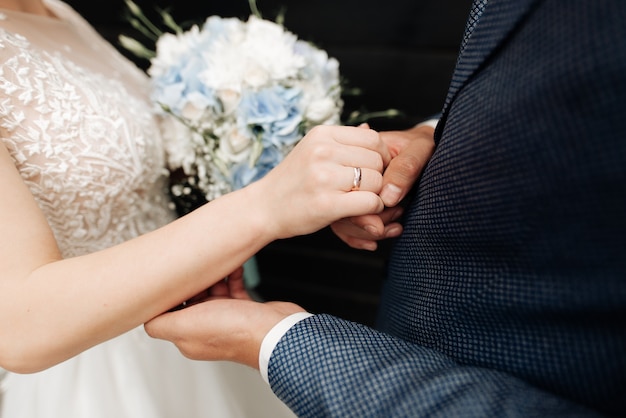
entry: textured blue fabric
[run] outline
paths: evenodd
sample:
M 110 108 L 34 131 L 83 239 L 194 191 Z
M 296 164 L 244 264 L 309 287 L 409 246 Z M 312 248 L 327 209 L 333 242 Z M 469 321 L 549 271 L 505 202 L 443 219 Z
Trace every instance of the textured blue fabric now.
M 323 314 L 298 323 L 278 344 L 269 364 L 269 380 L 275 392 L 302 417 L 516 416 L 590 416 L 595 414 L 626 416 L 626 144 L 626 3 L 622 0 L 488 0 L 461 54 L 436 133 L 437 148 L 417 187 L 405 217 L 405 230 L 394 246 L 383 294 L 378 331 Z
M 478 22 L 487 3 L 487 0 L 477 0 L 473 2 L 473 3 L 471 8 L 462 40 L 461 44 L 460 53 L 462 54 L 468 41 L 472 34 L 475 27 Z
M 519 379 L 495 370 L 458 364 L 441 353 L 373 330 L 365 326 L 326 315 L 309 317 L 291 329 L 274 351 L 270 365 L 270 382 L 275 393 L 301 417 L 411 417 L 434 416 L 446 417 L 463 416 L 490 417 L 510 416 L 557 417 L 591 417 L 594 413 L 558 397 L 540 390 Z

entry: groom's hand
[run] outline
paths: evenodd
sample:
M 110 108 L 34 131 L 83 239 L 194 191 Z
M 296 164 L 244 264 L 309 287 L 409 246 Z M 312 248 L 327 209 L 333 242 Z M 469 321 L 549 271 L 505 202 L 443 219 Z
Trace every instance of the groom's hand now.
M 244 269 L 242 265 L 224 279 L 216 283 L 210 287 L 188 299 L 184 302 L 170 310 L 171 311 L 179 310 L 204 301 L 213 299 L 224 298 L 252 300 L 245 286 Z
M 178 311 L 162 314 L 145 324 L 145 330 L 151 337 L 170 341 L 175 344 L 184 356 L 196 360 L 226 360 L 241 363 L 257 369 L 261 343 L 273 326 L 291 314 L 305 310 L 290 302 L 275 302 L 261 303 L 248 300 L 226 299 L 216 299 L 200 303 Z
M 204 299 L 228 298 L 250 300 L 252 299 L 246 289 L 244 275 L 244 268 L 241 266 L 233 272 L 225 279 L 214 284 L 211 288 L 207 289 L 207 293 L 208 297 Z M 198 300 L 199 302 L 204 300 Z

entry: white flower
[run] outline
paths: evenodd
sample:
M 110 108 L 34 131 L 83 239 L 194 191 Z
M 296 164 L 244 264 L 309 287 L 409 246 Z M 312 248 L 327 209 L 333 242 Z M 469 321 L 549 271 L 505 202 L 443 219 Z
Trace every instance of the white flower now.
M 201 34 L 198 26 L 194 26 L 187 31 L 178 35 L 169 33 L 165 33 L 159 37 L 156 46 L 157 50 L 157 54 L 151 61 L 151 65 L 148 72 L 151 77 L 157 77 L 161 76 L 168 71 L 171 67 L 176 66 L 179 62 L 181 57 L 189 53 L 201 40 Z
M 244 152 L 249 150 L 252 140 L 247 134 L 247 132 L 238 129 L 236 125 L 232 124 L 221 125 L 216 131 L 216 134 L 221 138 L 219 148 L 217 152 L 218 156 L 224 161 L 231 162 L 241 162 L 249 155 Z
M 180 116 L 192 122 L 201 121 L 203 117 L 209 110 L 212 103 L 207 97 L 196 92 L 191 92 L 186 96 L 186 100 L 185 104 L 181 110 Z
M 249 157 L 251 149 L 252 139 L 234 125 L 231 125 L 218 130 L 221 140 L 216 154 L 218 158 L 227 163 L 238 163 L 244 161 Z
M 254 89 L 258 89 L 267 84 L 270 80 L 270 74 L 265 68 L 253 60 L 244 70 L 242 76 L 242 84 L 253 88 Z
M 198 77 L 207 87 L 215 89 L 226 89 L 240 92 L 246 63 L 242 58 L 241 47 L 245 33 L 245 27 L 239 19 L 222 19 L 216 16 L 212 16 L 207 20 L 203 29 L 213 41 L 201 52 L 205 65 Z
M 299 53 L 307 59 L 306 78 L 312 79 L 316 79 L 319 84 L 320 91 L 329 91 L 339 85 L 339 62 L 335 59 L 329 57 L 326 51 L 316 48 L 312 44 L 302 41 L 298 41 L 296 48 Z
M 314 124 L 335 124 L 339 122 L 337 116 L 338 109 L 337 106 L 336 101 L 329 97 L 324 97 L 314 100 L 306 107 L 305 114 L 305 119 L 309 120 Z
M 173 117 L 165 117 L 160 120 L 160 124 L 162 135 L 164 139 L 164 145 L 167 156 L 168 165 L 173 169 L 182 168 L 185 172 L 190 173 L 194 171 L 192 167 L 195 165 L 196 155 L 194 145 L 194 141 L 190 140 L 190 132 L 187 126 L 186 126 Z
M 221 89 L 217 91 L 217 95 L 223 106 L 223 113 L 226 115 L 233 113 L 236 109 L 240 101 L 241 97 L 240 93 L 234 90 L 230 89 Z
M 296 77 L 299 70 L 305 66 L 305 61 L 304 57 L 295 53 L 294 49 L 297 39 L 295 35 L 287 31 L 281 26 L 275 23 L 252 16 L 248 19 L 246 38 L 242 46 L 243 51 L 249 63 L 265 70 L 270 79 L 278 81 Z

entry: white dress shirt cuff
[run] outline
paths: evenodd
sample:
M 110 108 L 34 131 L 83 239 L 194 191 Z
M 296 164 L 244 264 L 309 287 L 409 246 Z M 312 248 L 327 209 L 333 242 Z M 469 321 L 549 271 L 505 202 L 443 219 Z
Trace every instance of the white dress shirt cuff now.
M 266 335 L 262 342 L 259 354 L 259 370 L 265 382 L 269 384 L 268 369 L 270 358 L 274 349 L 280 340 L 296 323 L 313 315 L 313 314 L 306 312 L 298 312 L 285 318 L 275 325 Z
M 436 129 L 436 127 L 439 121 L 439 119 L 435 118 L 427 120 L 426 120 L 416 125 L 417 126 L 429 126 L 433 128 L 434 129 Z

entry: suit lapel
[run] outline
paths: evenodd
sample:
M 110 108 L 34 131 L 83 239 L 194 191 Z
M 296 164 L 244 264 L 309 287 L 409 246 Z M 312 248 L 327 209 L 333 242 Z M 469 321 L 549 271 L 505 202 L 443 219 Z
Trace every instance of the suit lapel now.
M 507 37 L 529 12 L 532 5 L 541 0 L 488 0 L 477 23 L 473 26 L 472 17 L 468 23 L 468 28 L 465 37 L 461 52 L 454 71 L 442 112 L 442 117 L 438 127 L 436 137 L 438 142 L 450 105 L 458 93 L 472 76 L 482 65 L 498 48 Z

